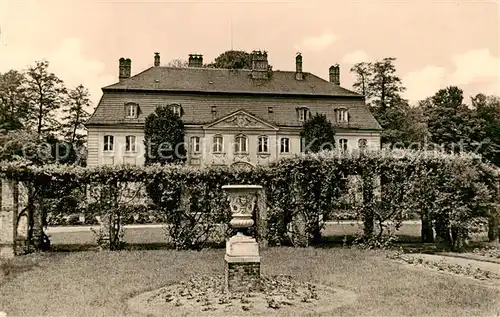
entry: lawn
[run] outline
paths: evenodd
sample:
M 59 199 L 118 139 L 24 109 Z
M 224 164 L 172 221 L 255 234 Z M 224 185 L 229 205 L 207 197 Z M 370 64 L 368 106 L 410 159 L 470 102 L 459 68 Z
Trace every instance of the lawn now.
M 67 316 L 132 316 L 125 304 L 126 300 L 134 295 L 183 280 L 193 274 L 223 274 L 223 248 L 198 251 L 146 250 L 111 252 L 56 252 L 18 257 L 9 265 L 13 272 L 0 284 L 0 308 L 10 316 L 32 316 L 36 315 Z M 352 304 L 332 310 L 329 315 L 399 316 L 403 315 L 460 316 L 496 316 L 500 311 L 500 290 L 484 285 L 479 281 L 432 271 L 414 269 L 387 259 L 382 251 L 364 251 L 345 248 L 295 248 L 281 247 L 262 250 L 262 275 L 288 274 L 299 280 L 323 284 L 352 291 L 357 294 L 357 300 Z

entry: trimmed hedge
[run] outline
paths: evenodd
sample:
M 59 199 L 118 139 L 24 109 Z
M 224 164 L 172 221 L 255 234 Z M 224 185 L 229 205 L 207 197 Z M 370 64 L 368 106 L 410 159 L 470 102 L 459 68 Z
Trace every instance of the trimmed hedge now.
M 92 201 L 86 208 L 94 210 L 94 214 L 111 215 L 115 223 L 129 222 L 131 216 L 140 210 L 157 213 L 156 217 L 168 224 L 168 236 L 174 247 L 179 249 L 204 247 L 218 224 L 230 221 L 227 198 L 221 187 L 226 184 L 258 184 L 265 188 L 267 199 L 267 238 L 269 243 L 277 245 L 290 243 L 301 245 L 319 243 L 324 219 L 342 217 L 362 220 L 364 224 L 363 242 L 378 244 L 405 219 L 418 215 L 428 225 L 433 227 L 441 240 L 455 247 L 461 247 L 468 237 L 486 218 L 497 217 L 495 189 L 498 184 L 498 169 L 481 162 L 481 158 L 473 155 L 460 155 L 396 150 L 341 155 L 336 152 L 325 152 L 297 156 L 281 160 L 266 167 L 257 167 L 251 170 L 241 170 L 224 167 L 194 168 L 180 165 L 122 166 L 104 166 L 92 168 L 53 165 L 41 166 L 27 166 L 17 163 L 4 163 L 0 165 L 0 172 L 4 178 L 14 179 L 33 189 L 33 201 L 42 201 L 70 195 L 85 196 Z M 68 210 L 74 211 L 73 204 Z

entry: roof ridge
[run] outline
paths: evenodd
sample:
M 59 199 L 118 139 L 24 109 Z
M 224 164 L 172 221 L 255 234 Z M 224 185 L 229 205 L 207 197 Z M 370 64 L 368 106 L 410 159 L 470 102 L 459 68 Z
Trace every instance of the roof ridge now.
M 337 85 L 313 73 L 309 73 L 310 75 L 315 77 L 327 83 L 330 83 L 336 85 L 336 87 L 337 87 L 347 92 L 355 94 L 360 96 L 364 96 L 356 92 L 343 87 L 339 85 Z
M 362 97 L 362 95 L 332 83 L 310 72 L 303 72 L 305 75 L 303 80 L 296 80 L 294 70 L 275 70 L 268 80 L 258 80 L 258 84 L 251 78 L 252 69 L 237 69 L 202 67 L 182 67 L 160 66 L 150 66 L 150 67 L 128 78 L 102 88 L 103 90 L 124 89 L 122 90 L 163 91 L 217 92 L 226 93 L 243 93 L 297 95 L 342 96 Z
M 156 68 L 177 69 L 175 70 L 180 69 L 186 70 L 184 69 L 195 70 L 215 70 L 219 71 L 223 70 L 236 71 L 251 71 L 251 69 L 241 69 L 225 68 L 205 67 L 194 67 L 184 66 L 180 67 L 170 66 L 160 66 L 152 68 Z
M 138 76 L 156 67 L 154 66 L 149 66 L 151 67 L 147 68 L 140 72 L 136 74 L 122 80 L 114 83 L 110 85 L 103 87 L 101 89 L 108 88 L 117 84 L 122 83 L 128 81 L 133 78 Z

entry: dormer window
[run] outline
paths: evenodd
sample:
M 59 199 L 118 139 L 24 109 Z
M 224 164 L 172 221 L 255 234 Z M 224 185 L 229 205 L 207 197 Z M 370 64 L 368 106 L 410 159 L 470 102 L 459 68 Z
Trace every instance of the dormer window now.
M 349 117 L 348 110 L 344 108 L 341 108 L 336 110 L 337 115 L 336 118 L 337 122 L 341 123 L 345 123 L 349 122 Z
M 308 120 L 310 117 L 310 112 L 308 108 L 304 107 L 299 107 L 301 108 L 297 108 L 298 118 L 298 119 L 300 122 L 304 122 Z
M 174 104 L 170 105 L 170 108 L 174 114 L 178 115 L 179 117 L 182 116 L 182 109 L 181 105 L 177 104 Z
M 138 114 L 138 105 L 134 103 L 128 103 L 125 105 L 126 117 L 129 118 L 137 118 Z

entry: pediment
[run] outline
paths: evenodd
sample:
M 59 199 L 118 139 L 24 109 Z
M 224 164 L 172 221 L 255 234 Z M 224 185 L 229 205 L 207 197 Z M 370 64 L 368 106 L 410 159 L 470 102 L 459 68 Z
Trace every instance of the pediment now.
M 244 110 L 239 110 L 228 115 L 218 119 L 208 125 L 204 126 L 204 129 L 234 129 L 236 128 L 240 130 L 242 129 L 255 130 L 278 130 L 278 127 L 266 121 L 251 114 Z

